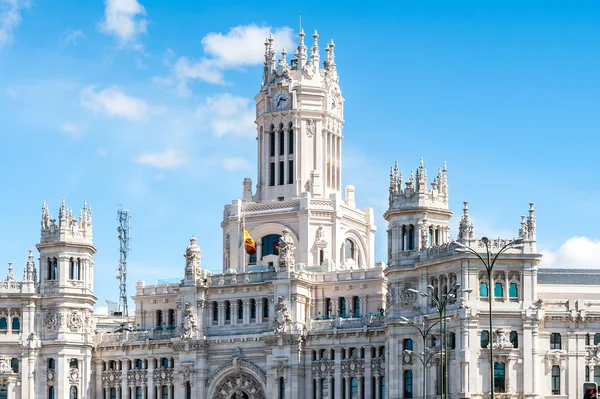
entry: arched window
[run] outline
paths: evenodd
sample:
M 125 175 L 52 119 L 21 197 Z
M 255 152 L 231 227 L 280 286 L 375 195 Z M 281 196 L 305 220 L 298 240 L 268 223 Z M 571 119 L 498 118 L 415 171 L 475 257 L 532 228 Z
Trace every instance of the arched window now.
M 143 369 L 143 363 L 141 359 L 136 359 L 135 362 L 135 368 L 139 370 L 142 369 Z
M 157 310 L 156 313 L 156 327 L 161 327 L 163 323 L 163 314 L 162 310 Z
M 243 312 L 244 314 L 243 301 L 239 299 L 238 298 L 237 305 L 237 319 L 239 320 L 243 320 Z
M 415 232 L 414 227 L 415 226 L 411 225 L 409 226 L 408 227 L 408 249 L 410 250 L 414 250 L 415 248 L 415 238 L 414 234 Z
M 225 301 L 225 317 L 226 321 L 230 321 L 231 319 L 231 306 L 230 301 Z
M 162 358 L 161 359 L 161 367 L 164 368 L 169 368 L 169 359 L 165 357 L 164 357 Z
M 489 293 L 488 287 L 488 283 L 486 282 L 480 282 L 479 289 L 479 296 L 482 297 L 488 297 Z
M 288 126 L 288 154 L 290 154 L 290 155 L 294 153 L 294 132 L 292 123 L 290 122 Z
M 263 298 L 263 316 L 264 318 L 268 318 L 269 316 L 269 305 L 268 298 Z
M 413 374 L 412 370 L 405 370 L 404 373 L 404 398 L 412 398 L 413 396 Z
M 81 267 L 82 263 L 80 258 L 77 258 L 75 272 L 75 279 L 77 280 L 81 280 Z
M 509 297 L 512 298 L 518 298 L 518 288 L 517 283 L 513 283 L 515 282 L 509 284 Z
M 76 386 L 71 386 L 70 389 L 70 393 L 69 398 L 72 399 L 78 399 L 78 390 Z
M 350 239 L 346 239 L 345 242 L 345 258 L 347 259 L 351 259 L 356 260 L 355 257 L 356 251 L 354 242 Z
M 346 317 L 347 309 L 346 304 L 346 300 L 344 297 L 340 297 L 338 300 L 339 311 L 339 315 L 342 317 Z
M 78 369 L 79 368 L 79 364 L 78 360 L 73 358 L 73 359 L 70 360 L 70 368 L 74 369 Z
M 263 257 L 270 255 L 278 255 L 279 253 L 277 247 L 279 241 L 282 235 L 276 234 L 269 234 L 269 235 L 262 237 L 262 248 L 261 252 Z
M 117 394 L 116 387 L 115 389 L 114 387 L 110 389 L 110 399 L 117 399 Z
M 8 327 L 7 317 L 1 317 L 0 320 L 0 330 L 6 330 Z
M 496 282 L 494 288 L 494 296 L 500 298 L 502 298 L 504 294 L 503 293 L 503 287 L 502 283 L 498 282 Z
M 324 252 L 321 248 L 321 250 L 319 250 L 319 265 L 323 265 L 324 259 Z
M 353 299 L 353 311 L 354 317 L 360 317 L 360 299 L 358 296 L 354 296 Z
M 55 399 L 55 390 L 54 386 L 49 386 L 48 389 L 48 399 Z
M 13 332 L 18 331 L 20 331 L 20 319 L 19 317 L 13 316 L 12 319 L 12 328 Z
M 52 262 L 51 258 L 47 258 L 47 278 L 48 280 L 52 280 Z
M 489 343 L 489 332 L 487 331 L 482 331 L 481 333 L 481 337 L 480 344 L 481 348 L 487 348 Z
M 256 317 L 256 313 L 257 307 L 256 300 L 253 298 L 252 297 L 250 304 L 251 305 L 250 308 L 251 313 L 250 314 L 251 319 L 255 319 Z
M 139 387 L 139 386 L 135 388 L 135 399 L 143 399 L 143 391 L 142 387 Z
M 16 358 L 12 358 L 11 361 L 11 368 L 14 374 L 19 372 L 19 360 Z
M 403 345 L 403 350 L 407 350 L 412 351 L 413 349 L 413 340 L 409 338 L 405 339 L 404 338 Z
M 518 333 L 515 331 L 511 331 L 510 334 L 509 339 L 511 343 L 512 343 L 514 348 L 518 348 L 519 343 L 518 340 Z
M 112 370 L 117 370 L 116 363 L 117 362 L 113 360 L 111 361 L 110 361 L 109 365 L 109 369 Z
M 48 370 L 54 370 L 55 368 L 55 359 L 53 358 L 49 358 L 48 361 L 47 366 Z
M 218 322 L 218 303 L 215 301 L 213 301 L 213 321 Z
M 75 263 L 73 258 L 70 258 L 69 261 L 69 279 L 71 279 L 71 280 L 75 278 Z

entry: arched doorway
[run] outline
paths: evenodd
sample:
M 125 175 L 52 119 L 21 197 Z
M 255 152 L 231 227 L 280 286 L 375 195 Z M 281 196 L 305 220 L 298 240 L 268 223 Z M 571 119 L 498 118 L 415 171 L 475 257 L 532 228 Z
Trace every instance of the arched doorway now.
M 266 399 L 262 386 L 252 375 L 241 370 L 227 375 L 219 381 L 210 399 Z

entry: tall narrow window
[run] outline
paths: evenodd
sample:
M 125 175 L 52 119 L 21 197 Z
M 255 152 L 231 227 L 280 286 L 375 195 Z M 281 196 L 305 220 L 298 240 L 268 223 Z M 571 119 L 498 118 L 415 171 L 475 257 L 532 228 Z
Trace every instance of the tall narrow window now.
M 280 377 L 279 380 L 279 399 L 285 399 L 285 381 L 283 377 Z
M 20 331 L 20 318 L 18 317 L 13 316 L 12 321 L 12 330 L 13 332 L 17 332 Z
M 340 297 L 338 301 L 339 315 L 342 317 L 346 317 L 346 311 L 347 313 L 346 304 L 346 300 L 344 297 Z
M 192 398 L 191 382 L 187 381 L 186 384 L 186 399 L 192 399 Z M 141 397 L 138 399 L 142 399 Z
M 269 140 L 270 152 L 269 150 L 270 156 L 275 156 L 275 135 L 273 131 L 269 135 Z
M 403 345 L 403 350 L 413 351 L 413 340 L 409 338 L 405 339 L 404 338 Z
M 480 344 L 481 348 L 487 348 L 489 343 L 489 332 L 487 331 L 482 331 L 481 334 Z
M 269 186 L 274 186 L 275 184 L 275 163 L 273 162 L 270 163 L 269 178 Z
M 479 289 L 479 296 L 482 297 L 488 297 L 489 293 L 488 287 L 488 283 L 486 282 L 480 282 Z
M 169 399 L 169 391 L 168 386 L 164 385 L 161 388 L 161 399 Z
M 280 185 L 284 185 L 285 180 L 284 167 L 284 161 L 280 161 L 279 164 L 279 175 L 278 184 Z
M 354 317 L 360 317 L 360 299 L 358 296 L 354 296 L 353 299 L 353 311 Z
M 19 360 L 16 358 L 12 358 L 11 361 L 11 368 L 14 374 L 15 373 L 19 373 Z
M 594 336 L 594 345 L 598 345 L 600 342 L 600 333 L 595 333 Z
M 585 381 L 588 382 L 590 381 L 590 368 L 591 367 L 587 366 L 585 368 Z
M 279 133 L 279 155 L 284 155 L 285 149 L 284 135 L 283 126 L 281 126 L 280 129 L 281 129 Z
M 408 249 L 410 250 L 414 250 L 415 248 L 415 247 L 414 226 L 410 225 L 408 229 L 409 229 L 408 234 Z
M 231 319 L 231 305 L 229 301 L 225 301 L 225 317 L 226 321 L 230 321 Z
M 268 298 L 263 298 L 263 316 L 264 318 L 268 318 L 269 316 L 269 305 Z
M 169 328 L 173 329 L 176 325 L 175 317 L 175 313 L 174 309 L 169 309 L 168 312 L 168 320 Z
M 509 298 L 518 298 L 518 288 L 517 283 L 510 283 L 509 288 Z
M 53 358 L 49 358 L 47 364 L 48 371 L 49 370 L 55 370 L 55 359 Z
M 69 279 L 71 279 L 71 280 L 75 278 L 75 263 L 73 258 L 70 258 L 69 263 Z
M 243 312 L 244 314 L 243 302 L 242 300 L 238 300 L 237 303 L 237 319 L 239 320 L 243 320 Z
M 356 377 L 352 377 L 350 381 L 350 398 L 358 398 L 358 378 Z
M 48 399 L 55 399 L 55 390 L 54 386 L 49 386 L 48 389 Z
M 494 288 L 494 296 L 498 298 L 502 298 L 504 294 L 503 293 L 503 287 L 502 283 L 498 282 L 496 282 Z
M 494 392 L 504 393 L 505 391 L 505 363 L 494 363 Z
M 551 391 L 552 395 L 560 395 L 560 367 L 556 365 L 552 365 L 551 380 Z
M 52 260 L 52 280 L 57 280 L 58 278 L 58 265 L 57 260 L 58 259 L 54 258 Z
M 331 300 L 330 298 L 326 298 L 325 303 L 325 313 L 326 317 L 332 316 L 331 315 L 332 308 L 331 304 Z
M 169 358 L 163 357 L 165 358 L 161 358 L 161 367 L 164 368 L 169 368 Z
M 294 152 L 294 132 L 291 124 L 290 123 L 288 134 L 288 154 L 293 154 Z
M 381 376 L 380 379 L 380 395 L 381 399 L 386 399 L 386 378 L 385 376 Z
M 448 348 L 451 349 L 455 349 L 456 347 L 456 334 L 453 332 L 449 332 L 448 335 Z
M 405 371 L 404 372 L 404 398 L 412 398 L 413 396 L 413 374 L 412 370 L 407 370 Z
M 218 304 L 215 300 L 213 303 L 213 320 L 214 322 L 218 322 Z
M 518 333 L 515 331 L 511 331 L 510 334 L 509 339 L 510 337 L 510 341 L 513 345 L 513 348 L 518 348 L 519 346 L 518 337 Z
M 289 160 L 288 163 L 288 184 L 293 184 L 294 182 L 294 162 L 293 160 Z
M 52 260 L 49 258 L 47 258 L 47 278 L 48 280 L 52 280 Z
M 255 319 L 256 317 L 256 308 L 257 310 L 256 300 L 253 298 L 252 297 L 250 304 L 250 315 L 251 319 Z
M 550 349 L 561 349 L 561 337 L 560 333 L 552 333 L 550 337 Z
M 75 279 L 77 280 L 81 280 L 81 269 L 82 263 L 80 258 L 77 258 L 76 262 L 75 273 Z
M 7 319 L 6 317 L 1 317 L 0 320 L 0 330 L 6 330 L 8 328 L 8 324 Z
M 321 248 L 321 250 L 319 250 L 319 265 L 323 265 L 324 259 L 324 252 Z
M 114 388 L 110 388 L 110 394 L 109 392 L 110 399 L 117 399 L 117 393 L 116 388 L 112 387 Z
M 349 239 L 345 239 L 345 258 L 348 259 L 354 259 L 355 261 L 355 245 L 353 241 Z
M 69 399 L 78 399 L 78 391 L 76 386 L 71 386 L 70 391 Z
M 157 310 L 156 313 L 156 327 L 162 327 L 163 321 L 163 314 L 162 310 Z
M 135 398 L 138 399 L 143 399 L 143 391 L 142 387 L 139 387 L 139 386 L 135 388 Z
M 600 385 L 600 367 L 594 367 L 594 382 L 596 382 L 596 384 Z

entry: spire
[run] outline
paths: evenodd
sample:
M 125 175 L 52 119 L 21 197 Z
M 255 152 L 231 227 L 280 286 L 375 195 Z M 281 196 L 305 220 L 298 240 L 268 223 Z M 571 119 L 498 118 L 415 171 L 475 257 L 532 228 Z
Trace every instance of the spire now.
M 24 275 L 23 280 L 26 281 L 34 282 L 37 280 L 36 276 L 36 272 L 34 260 L 33 251 L 29 250 L 28 262 L 27 263 L 24 271 Z
M 522 215 L 521 218 L 520 227 L 518 237 L 521 239 L 527 239 L 528 233 L 527 225 L 526 216 Z
M 532 241 L 536 241 L 536 220 L 534 207 L 534 203 L 530 201 L 529 206 L 529 212 L 528 210 L 529 215 L 527 219 L 528 239 Z
M 8 270 L 7 281 L 13 281 L 15 280 L 13 272 L 13 264 L 14 263 L 10 262 L 7 264 L 9 265 Z
M 336 64 L 335 63 L 335 58 L 334 49 L 335 45 L 333 39 L 332 39 L 329 44 L 329 61 L 328 63 L 330 68 L 335 69 Z
M 285 47 L 282 48 L 281 56 L 281 60 L 284 65 L 288 64 L 287 63 L 287 53 Z
M 311 50 L 311 59 L 316 66 L 317 64 L 318 66 L 320 57 L 319 54 L 318 40 L 319 34 L 318 36 L 317 30 L 315 30 L 313 36 L 314 42 L 313 46 Z
M 464 201 L 463 213 L 459 225 L 458 240 L 463 242 L 474 238 L 474 225 L 470 217 L 469 213 L 468 202 Z

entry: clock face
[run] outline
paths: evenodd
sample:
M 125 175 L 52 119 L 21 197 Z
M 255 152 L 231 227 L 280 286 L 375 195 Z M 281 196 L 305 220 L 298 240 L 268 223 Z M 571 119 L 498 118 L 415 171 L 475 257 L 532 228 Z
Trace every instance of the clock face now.
M 273 98 L 273 105 L 275 109 L 284 109 L 288 107 L 289 105 L 289 94 L 286 92 L 281 91 L 277 93 L 276 93 L 274 97 Z

